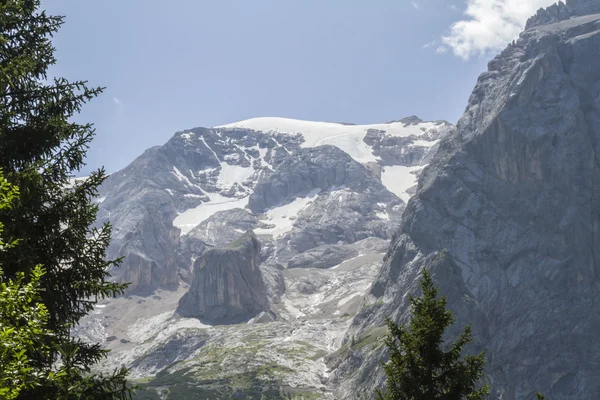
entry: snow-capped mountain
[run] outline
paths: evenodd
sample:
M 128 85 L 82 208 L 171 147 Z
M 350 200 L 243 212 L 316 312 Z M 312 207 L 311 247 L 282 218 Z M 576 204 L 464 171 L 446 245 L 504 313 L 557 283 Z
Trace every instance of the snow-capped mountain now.
M 193 367 L 200 383 L 217 377 L 226 382 L 276 366 L 285 370 L 275 380 L 286 394 L 333 398 L 324 356 L 338 348 L 350 322 L 381 265 L 381 261 L 423 168 L 435 154 L 439 141 L 455 128 L 445 121 L 425 122 L 415 116 L 382 124 L 362 125 L 304 121 L 280 118 L 257 118 L 212 128 L 195 128 L 178 132 L 164 145 L 149 149 L 126 168 L 111 175 L 99 190 L 99 224 L 109 219 L 113 225 L 113 240 L 109 249 L 109 257 L 125 256 L 122 267 L 112 271 L 116 279 L 132 283 L 127 296 L 103 304 L 76 330 L 80 336 L 104 342 L 113 350 L 105 368 L 121 364 L 131 365 L 134 379 L 149 379 L 169 371 L 169 377 Z M 224 370 L 215 377 L 214 368 L 202 369 L 196 359 L 219 365 Z M 216 348 L 230 349 L 238 357 L 231 359 L 215 353 Z M 245 349 L 248 342 L 254 343 L 252 349 Z
M 296 255 L 320 245 L 347 244 L 370 237 L 390 238 L 416 183 L 418 174 L 436 148 L 437 142 L 454 127 L 446 122 L 423 122 L 414 116 L 400 121 L 373 125 L 356 125 L 303 121 L 279 118 L 258 118 L 210 129 L 198 128 L 178 132 L 163 146 L 151 148 L 126 168 L 112 175 L 101 189 L 99 221 L 110 220 L 115 227 L 110 254 L 127 256 L 124 265 L 116 274 L 133 285 L 131 289 L 165 287 L 178 284 L 178 273 L 185 275 L 201 246 L 225 245 L 250 228 L 263 240 L 263 262 L 284 265 Z
M 423 268 L 430 270 L 458 321 L 448 334 L 454 335 L 471 322 L 475 339 L 468 353 L 485 350 L 486 374 L 494 399 L 517 400 L 534 398 L 538 389 L 554 400 L 596 399 L 600 397 L 597 293 L 600 246 L 599 155 L 600 149 L 600 3 L 596 0 L 570 0 L 537 12 L 519 38 L 489 63 L 488 71 L 481 75 L 457 127 L 444 122 L 424 122 L 415 117 L 383 124 L 357 125 L 260 118 L 213 128 L 196 128 L 176 133 L 164 146 L 151 148 L 123 170 L 112 175 L 100 191 L 100 220 L 110 219 L 115 228 L 110 254 L 125 256 L 124 267 L 114 277 L 134 283 L 128 295 L 102 304 L 76 331 L 82 337 L 102 342 L 113 351 L 102 368 L 128 365 L 149 398 L 345 399 L 370 398 L 385 379 L 379 364 L 385 357 L 385 316 L 404 323 L 410 315 L 409 294 L 418 293 L 418 277 Z

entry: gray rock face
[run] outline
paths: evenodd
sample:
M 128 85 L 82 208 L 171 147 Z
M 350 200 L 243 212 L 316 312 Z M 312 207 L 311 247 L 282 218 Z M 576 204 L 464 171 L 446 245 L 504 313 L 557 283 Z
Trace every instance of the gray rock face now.
M 357 250 L 349 246 L 337 245 L 326 245 L 324 246 L 316 247 L 293 257 L 288 264 L 288 268 L 318 268 L 323 269 L 332 267 L 337 265 L 348 259 L 355 257 L 359 254 Z
M 425 158 L 430 154 L 434 154 L 437 149 L 436 142 L 450 132 L 455 127 L 444 121 L 436 122 L 436 128 L 425 132 L 425 128 L 422 128 L 424 133 L 420 135 L 411 135 L 403 137 L 393 136 L 383 130 L 369 130 L 363 141 L 373 148 L 373 154 L 381 158 L 379 165 L 384 166 L 400 165 L 411 166 L 422 165 Z M 408 126 L 423 122 L 415 116 L 416 120 L 409 117 L 399 121 L 404 123 Z M 405 150 L 410 148 L 410 152 Z
M 108 251 L 108 256 L 114 258 L 125 256 L 124 267 L 113 271 L 121 281 L 131 282 L 130 290 L 155 286 L 171 286 L 177 284 L 177 250 L 179 246 L 179 231 L 173 228 L 171 222 L 175 215 L 176 201 L 164 192 L 155 190 L 154 185 L 161 184 L 161 178 L 153 182 L 144 181 L 143 177 L 150 175 L 153 165 L 163 165 L 165 159 L 161 157 L 157 149 L 153 148 L 147 151 L 127 168 L 113 175 L 101 189 L 102 201 L 98 215 L 98 224 L 110 220 L 114 227 L 112 241 Z M 110 191 L 111 196 L 105 196 L 106 191 Z M 128 175 L 135 178 L 127 180 Z
M 99 204 L 99 223 L 110 220 L 113 225 L 113 240 L 108 252 L 110 258 L 125 256 L 123 266 L 111 272 L 116 280 L 131 282 L 130 292 L 149 293 L 158 288 L 173 288 L 181 281 L 189 282 L 192 264 L 207 248 L 223 246 L 235 240 L 246 230 L 260 230 L 264 245 L 261 260 L 285 265 L 290 258 L 303 251 L 326 244 L 348 243 L 374 236 L 388 239 L 396 228 L 404 205 L 398 198 L 409 192 L 391 194 L 381 183 L 390 175 L 381 169 L 383 165 L 422 165 L 436 147 L 435 142 L 449 124 L 424 122 L 414 116 L 397 123 L 378 125 L 376 137 L 372 138 L 367 134 L 368 127 L 274 119 L 260 130 L 247 127 L 196 128 L 176 133 L 165 145 L 149 149 L 125 169 L 111 175 L 100 189 Z M 269 220 L 263 213 L 290 203 L 315 190 L 322 191 L 311 205 L 300 211 L 292 227 L 271 236 L 268 227 L 280 221 Z M 341 141 L 341 145 L 348 154 L 336 147 L 337 138 L 349 135 L 364 143 Z M 341 190 L 349 193 L 334 206 L 328 199 Z M 319 146 L 321 132 L 314 132 L 317 125 L 323 129 L 322 138 L 334 146 Z M 278 131 L 278 123 L 282 123 L 283 131 Z
M 252 232 L 248 232 L 235 242 L 224 248 L 207 250 L 202 256 L 195 261 L 193 271 L 193 280 L 189 290 L 180 300 L 177 311 L 181 316 L 198 318 L 205 321 L 224 323 L 246 320 L 268 309 L 269 305 L 266 288 L 259 267 L 260 243 Z
M 301 149 L 292 156 L 285 159 L 274 172 L 256 185 L 254 192 L 250 197 L 248 207 L 254 212 L 263 212 L 269 208 L 287 203 L 300 196 L 305 195 L 316 189 L 324 191 L 336 186 L 349 188 L 355 191 L 366 191 L 375 187 L 376 182 L 368 169 L 338 148 L 333 146 L 322 146 L 314 148 Z M 380 183 L 378 189 L 382 188 Z
M 368 254 L 385 253 L 390 245 L 388 240 L 375 237 L 371 237 L 351 244 L 341 245 L 325 245 L 313 248 L 297 255 L 292 258 L 287 265 L 287 268 L 313 268 L 324 269 L 333 267 L 339 265 L 343 262 L 361 255 Z
M 302 208 L 294 217 L 293 229 L 275 239 L 275 245 L 270 248 L 271 252 L 267 257 L 273 257 L 275 262 L 285 264 L 295 256 L 316 247 L 327 245 L 348 244 L 371 237 L 390 238 L 398 223 L 404 204 L 382 184 L 380 180 L 367 168 L 336 147 L 330 146 L 321 146 L 315 148 L 301 149 L 279 164 L 273 173 L 263 178 L 255 187 L 255 192 L 249 197 L 249 208 L 257 213 L 264 212 L 269 213 L 269 209 L 285 206 L 300 197 L 316 193 L 309 207 Z M 308 261 L 298 261 L 304 256 L 307 260 L 313 257 L 310 253 L 295 260 L 301 264 Z
M 262 276 L 266 287 L 266 292 L 268 297 L 272 304 L 278 304 L 281 300 L 281 296 L 285 293 L 286 289 L 286 285 L 284 279 L 281 269 L 271 265 L 261 265 L 260 267 Z
M 214 214 L 204 221 L 199 224 L 185 236 L 183 240 L 195 239 L 200 240 L 213 246 L 224 246 L 236 240 L 243 233 L 254 228 L 259 225 L 259 221 L 257 217 L 248 211 L 243 209 L 233 209 L 231 210 L 221 211 Z
M 126 256 L 123 268 L 113 272 L 118 280 L 133 282 L 133 292 L 98 307 L 74 333 L 79 337 L 101 341 L 113 351 L 99 371 L 109 370 L 118 365 L 132 366 L 136 380 L 193 368 L 194 376 L 189 375 L 191 386 L 217 380 L 219 386 L 238 383 L 237 375 L 278 365 L 286 373 L 275 378 L 283 386 L 313 397 L 336 399 L 322 356 L 337 349 L 382 263 L 383 254 L 406 206 L 407 194 L 426 161 L 435 153 L 438 140 L 453 127 L 443 122 L 425 122 L 413 117 L 395 123 L 371 125 L 347 125 L 273 118 L 260 118 L 213 129 L 198 128 L 176 133 L 165 145 L 151 149 L 125 169 L 112 175 L 103 186 L 98 201 L 102 220 L 112 220 L 115 234 L 109 257 Z M 261 245 L 252 234 L 244 235 L 249 229 L 257 233 Z M 401 182 L 394 181 L 395 172 L 403 176 Z
M 600 3 L 596 0 L 567 0 L 566 4 L 561 1 L 547 8 L 541 8 L 536 14 L 527 21 L 526 29 L 534 28 L 540 26 L 554 23 L 566 20 L 572 17 L 590 15 L 600 13 Z
M 381 186 L 381 191 L 368 190 L 357 192 L 349 190 L 334 190 L 326 192 L 316 198 L 312 207 L 306 209 L 299 213 L 293 230 L 277 240 L 278 248 L 277 258 L 281 262 L 299 254 L 319 246 L 338 244 L 350 244 L 371 237 L 389 239 L 398 225 L 404 205 L 394 196 Z
M 478 330 L 476 347 L 485 349 L 493 398 L 512 400 L 533 398 L 537 389 L 553 399 L 567 400 L 600 398 L 600 343 L 598 339 L 600 306 L 595 300 L 600 287 L 598 276 L 600 245 L 600 84 L 600 15 L 586 15 L 525 31 L 518 41 L 490 63 L 488 72 L 481 75 L 455 134 L 442 140 L 437 154 L 421 176 L 417 193 L 407 206 L 400 229 L 388 253 L 381 273 L 371 289 L 372 300 L 383 300 L 381 308 L 364 309 L 355 320 L 352 332 L 359 333 L 383 323 L 384 315 L 393 315 L 398 320 L 406 320 L 406 293 L 415 290 L 418 274 L 425 267 L 437 273 L 444 294 L 449 294 L 449 307 L 455 311 L 459 327 L 471 323 Z M 367 366 L 374 353 L 367 353 L 347 371 L 358 371 L 353 379 L 342 380 L 342 398 L 355 398 L 359 388 L 371 389 L 381 383 L 381 371 Z M 598 2 L 572 1 L 569 6 L 583 13 L 587 6 L 596 9 Z
M 575 14 L 580 16 L 600 13 L 600 3 L 595 0 L 567 0 L 566 2 L 569 7 L 573 10 Z
M 529 18 L 526 24 L 526 29 L 533 28 L 537 26 L 544 25 L 561 21 L 566 20 L 573 16 L 574 12 L 570 7 L 565 5 L 561 0 L 560 2 L 551 6 L 547 8 L 543 8 L 539 9 L 537 13 L 533 17 Z

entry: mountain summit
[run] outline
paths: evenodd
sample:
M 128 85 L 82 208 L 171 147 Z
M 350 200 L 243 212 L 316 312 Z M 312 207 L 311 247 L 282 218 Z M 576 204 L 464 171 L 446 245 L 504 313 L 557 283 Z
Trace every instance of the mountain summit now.
M 114 278 L 133 282 L 128 295 L 102 304 L 75 331 L 81 337 L 104 342 L 112 351 L 102 368 L 125 364 L 153 397 L 168 390 L 193 398 L 306 398 L 343 399 L 370 398 L 385 379 L 379 363 L 385 358 L 385 316 L 404 323 L 409 318 L 409 295 L 418 293 L 418 278 L 424 267 L 433 274 L 457 319 L 456 328 L 472 323 L 476 341 L 468 352 L 486 351 L 486 375 L 494 399 L 513 400 L 532 399 L 539 390 L 552 399 L 571 400 L 600 398 L 600 306 L 595 300 L 600 289 L 600 1 L 573 0 L 541 10 L 528 21 L 526 30 L 491 62 L 479 78 L 457 127 L 443 121 L 427 122 L 414 116 L 381 124 L 365 125 L 304 121 L 282 118 L 257 118 L 212 128 L 196 128 L 177 132 L 165 145 L 151 148 L 105 182 L 98 197 L 100 222 L 111 219 L 115 228 L 109 256 L 124 256 L 124 265 Z

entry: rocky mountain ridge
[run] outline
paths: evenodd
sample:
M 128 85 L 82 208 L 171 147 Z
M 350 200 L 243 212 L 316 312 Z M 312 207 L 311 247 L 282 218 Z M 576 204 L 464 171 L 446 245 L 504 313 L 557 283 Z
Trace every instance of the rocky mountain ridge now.
M 484 350 L 488 359 L 487 372 L 493 398 L 510 400 L 533 398 L 537 389 L 553 399 L 591 399 L 600 396 L 597 361 L 600 355 L 596 334 L 599 326 L 597 303 L 594 299 L 599 287 L 597 275 L 600 225 L 600 202 L 597 195 L 600 188 L 599 164 L 600 58 L 597 47 L 600 42 L 600 14 L 577 15 L 544 25 L 534 25 L 489 64 L 488 71 L 480 76 L 465 113 L 458 123 L 456 132 L 441 141 L 438 152 L 420 177 L 417 191 L 404 212 L 400 229 L 387 254 L 381 271 L 365 301 L 380 302 L 382 306 L 357 313 L 345 341 L 382 325 L 384 316 L 391 315 L 399 321 L 407 319 L 407 293 L 415 292 L 420 271 L 425 267 L 432 271 L 456 316 L 459 325 L 473 324 L 476 341 L 472 351 Z M 342 387 L 340 398 L 356 398 L 358 392 L 369 393 L 382 382 L 382 375 L 375 362 L 383 356 L 381 348 L 356 353 L 340 362 L 337 380 Z M 568 5 L 581 13 L 588 4 L 595 13 L 598 2 L 571 1 Z
M 197 128 L 176 133 L 165 145 L 151 149 L 106 182 L 99 200 L 101 221 L 110 218 L 116 229 L 110 255 L 126 255 L 125 266 L 116 278 L 135 282 L 129 295 L 100 305 L 76 332 L 84 338 L 105 343 L 113 352 L 102 368 L 128 364 L 151 398 L 204 397 L 213 398 L 369 398 L 384 379 L 379 363 L 386 355 L 381 339 L 385 334 L 384 317 L 390 316 L 401 322 L 408 318 L 408 293 L 416 293 L 422 268 L 432 271 L 458 320 L 450 335 L 472 322 L 476 340 L 470 351 L 485 350 L 487 379 L 494 399 L 517 400 L 533 398 L 538 389 L 552 399 L 573 400 L 600 397 L 598 358 L 597 256 L 600 251 L 599 153 L 600 111 L 600 1 L 573 0 L 539 11 L 519 38 L 489 63 L 488 70 L 480 76 L 463 115 L 456 127 L 444 122 L 424 122 L 415 117 L 374 125 L 335 124 L 263 117 L 211 129 Z M 187 317 L 178 305 L 198 312 L 209 297 L 221 317 L 233 317 L 227 304 L 257 304 L 239 320 L 210 321 Z M 246 276 L 258 280 L 257 266 L 262 282 L 254 281 L 260 295 L 244 289 Z M 249 246 L 239 253 L 227 247 L 242 237 Z M 207 286 L 207 273 L 220 283 Z M 228 292 L 230 281 L 242 289 Z
M 84 321 L 76 333 L 85 338 L 105 343 L 113 352 L 102 368 L 123 364 L 132 366 L 133 379 L 150 380 L 149 392 L 160 393 L 164 379 L 181 379 L 181 390 L 188 390 L 188 382 L 203 382 L 213 396 L 220 390 L 231 390 L 242 380 L 245 394 L 255 386 L 273 385 L 296 397 L 335 398 L 324 356 L 336 350 L 376 273 L 419 175 L 436 148 L 438 141 L 455 128 L 445 121 L 423 122 L 415 116 L 383 124 L 369 125 L 338 124 L 274 118 L 259 118 L 211 129 L 197 128 L 176 133 L 165 145 L 149 149 L 125 169 L 111 175 L 98 196 L 100 222 L 110 219 L 114 227 L 114 237 L 109 252 L 111 257 L 125 256 L 123 268 L 113 271 L 117 279 L 133 282 L 127 296 L 100 305 L 94 315 Z M 209 382 L 217 379 L 222 381 L 219 386 Z
M 114 272 L 119 279 L 130 282 L 132 290 L 149 290 L 176 286 L 180 278 L 188 276 L 192 260 L 209 246 L 225 244 L 251 228 L 264 240 L 262 261 L 285 264 L 295 255 L 319 245 L 350 243 L 370 237 L 390 238 L 420 171 L 441 137 L 454 128 L 446 122 L 424 122 L 413 116 L 407 120 L 377 125 L 346 125 L 272 118 L 260 118 L 213 129 L 197 128 L 178 133 L 163 146 L 150 149 L 124 169 L 111 175 L 101 189 L 99 223 L 110 220 L 115 228 L 109 256 L 125 256 L 124 266 Z

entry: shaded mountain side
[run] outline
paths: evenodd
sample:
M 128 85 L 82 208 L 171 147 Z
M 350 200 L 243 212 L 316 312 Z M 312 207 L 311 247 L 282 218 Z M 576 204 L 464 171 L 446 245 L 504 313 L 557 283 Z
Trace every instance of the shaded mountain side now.
M 236 241 L 227 247 L 208 250 L 194 262 L 193 271 L 193 278 L 188 291 L 179 301 L 177 309 L 178 314 L 185 317 L 192 317 L 213 323 L 233 323 L 247 320 L 261 312 L 269 311 L 269 303 L 266 287 L 259 267 L 260 259 L 260 243 L 253 232 L 249 231 Z
M 381 301 L 381 307 L 364 309 L 356 317 L 347 337 L 361 334 L 383 323 L 384 316 L 391 315 L 399 321 L 406 320 L 406 294 L 415 291 L 418 273 L 424 268 L 432 268 L 449 300 L 449 307 L 456 312 L 458 327 L 473 322 L 477 341 L 475 347 L 485 349 L 488 360 L 487 372 L 493 390 L 492 397 L 513 400 L 534 398 L 537 389 L 553 399 L 588 399 L 600 397 L 600 340 L 600 304 L 597 300 L 600 241 L 600 182 L 598 157 L 600 126 L 600 14 L 580 15 L 597 11 L 598 2 L 572 1 L 567 4 L 577 11 L 576 15 L 555 23 L 533 26 L 490 63 L 487 71 L 481 75 L 454 134 L 442 140 L 437 154 L 421 175 L 417 192 L 404 213 L 399 232 L 388 253 L 384 265 L 365 303 Z M 380 349 L 355 354 L 339 362 L 340 398 L 354 398 L 360 389 L 373 389 L 382 382 L 382 370 L 372 366 Z M 449 260 L 442 263 L 431 262 L 440 254 Z

